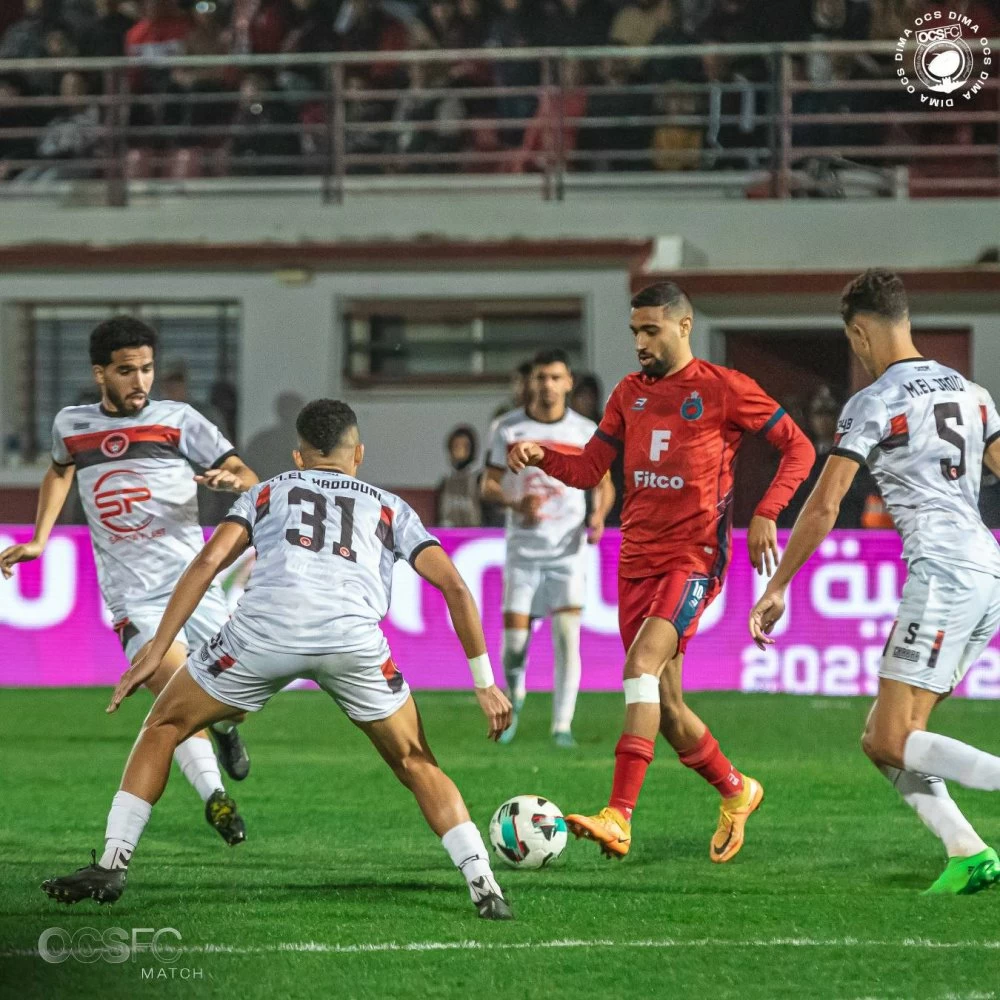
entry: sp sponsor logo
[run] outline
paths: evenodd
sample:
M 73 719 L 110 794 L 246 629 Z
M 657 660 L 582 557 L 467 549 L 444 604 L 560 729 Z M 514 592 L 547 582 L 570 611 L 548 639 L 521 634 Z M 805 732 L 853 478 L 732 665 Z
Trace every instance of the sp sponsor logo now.
M 685 480 L 679 475 L 670 476 L 658 474 L 649 470 L 634 470 L 633 475 L 633 483 L 635 488 L 650 488 L 670 490 L 681 490 L 685 485 Z
M 681 406 L 680 411 L 682 418 L 688 421 L 693 421 L 699 419 L 702 415 L 704 411 L 704 407 L 702 399 L 700 395 L 697 391 L 693 391 L 683 402 Z
M 983 35 L 974 19 L 954 11 L 945 11 L 937 9 L 914 19 L 912 28 L 907 28 L 898 39 L 894 56 L 897 78 L 909 94 L 919 94 L 920 103 L 929 107 L 954 108 L 956 96 L 968 102 L 982 90 L 989 79 L 992 56 L 989 39 Z
M 641 397 L 636 399 L 632 406 L 632 410 L 639 411 L 644 410 L 647 402 L 647 397 Z
M 669 430 L 652 430 L 649 454 L 650 461 L 658 462 L 663 454 L 668 451 L 672 432 Z
M 100 445 L 101 452 L 107 457 L 112 458 L 116 458 L 125 454 L 129 447 L 130 441 L 128 437 L 125 433 L 118 431 L 114 431 L 103 438 Z
M 93 497 L 102 525 L 109 530 L 121 535 L 140 531 L 152 522 L 153 515 L 143 510 L 139 505 L 152 499 L 152 493 L 143 475 L 128 469 L 114 469 L 101 476 L 93 485 Z

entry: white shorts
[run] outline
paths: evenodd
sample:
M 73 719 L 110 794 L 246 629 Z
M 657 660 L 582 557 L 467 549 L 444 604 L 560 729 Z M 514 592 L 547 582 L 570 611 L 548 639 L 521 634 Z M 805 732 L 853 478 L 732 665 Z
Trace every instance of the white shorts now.
M 879 676 L 941 694 L 948 693 L 957 686 L 1000 626 L 1000 577 L 928 559 L 920 559 L 910 565 L 904 586 L 897 619 L 886 643 Z
M 170 595 L 165 595 L 160 598 L 126 607 L 125 614 L 113 624 L 126 656 L 131 662 L 142 646 L 153 638 L 165 611 Z M 220 586 L 212 585 L 178 635 L 176 640 L 186 646 L 189 651 L 201 645 L 217 633 L 230 616 L 225 596 Z
M 583 608 L 586 584 L 586 552 L 582 550 L 574 555 L 550 562 L 536 561 L 506 561 L 504 573 L 503 611 L 538 618 L 546 617 L 555 610 L 567 608 Z
M 235 636 L 227 623 L 218 634 L 187 658 L 187 670 L 198 685 L 216 700 L 244 711 L 259 711 L 274 694 L 296 679 L 312 679 L 334 699 L 349 718 L 358 722 L 377 721 L 388 717 L 400 709 L 410 696 L 410 689 L 392 659 L 388 645 L 380 630 L 374 628 L 371 645 L 358 651 L 314 654 L 256 649 Z

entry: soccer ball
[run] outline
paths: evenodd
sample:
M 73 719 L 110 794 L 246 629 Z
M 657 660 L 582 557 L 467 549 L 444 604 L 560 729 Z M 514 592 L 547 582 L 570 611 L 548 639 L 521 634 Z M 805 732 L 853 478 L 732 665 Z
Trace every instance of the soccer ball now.
M 567 827 L 561 811 L 555 804 L 540 796 L 520 795 L 505 801 L 495 812 L 490 823 L 490 838 L 495 854 L 510 867 L 524 869 L 539 869 L 549 864 L 561 855 L 567 844 Z

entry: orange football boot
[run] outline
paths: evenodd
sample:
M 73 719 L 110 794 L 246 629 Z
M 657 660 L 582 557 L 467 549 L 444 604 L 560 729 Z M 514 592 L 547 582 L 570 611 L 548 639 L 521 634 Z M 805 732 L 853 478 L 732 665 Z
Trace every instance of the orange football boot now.
M 604 808 L 595 816 L 572 814 L 565 816 L 567 828 L 578 838 L 582 837 L 597 842 L 605 856 L 623 858 L 629 851 L 631 839 L 631 825 L 618 809 L 609 806 Z
M 743 775 L 744 790 L 737 796 L 723 799 L 720 808 L 720 816 L 718 826 L 710 845 L 710 860 L 715 863 L 723 863 L 732 859 L 742 848 L 744 841 L 744 830 L 748 818 L 762 803 L 764 796 L 763 786 L 757 780 Z

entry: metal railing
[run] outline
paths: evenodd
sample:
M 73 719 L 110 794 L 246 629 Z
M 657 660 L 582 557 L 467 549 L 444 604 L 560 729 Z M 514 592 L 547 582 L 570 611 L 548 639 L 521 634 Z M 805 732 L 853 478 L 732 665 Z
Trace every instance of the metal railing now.
M 272 190 L 320 192 L 324 201 L 339 202 L 354 191 L 390 189 L 536 189 L 546 198 L 563 198 L 568 190 L 607 187 L 662 188 L 679 197 L 692 191 L 755 197 L 814 197 L 1000 194 L 1000 85 L 990 76 L 973 98 L 937 108 L 908 91 L 897 75 L 894 43 L 810 43 L 774 45 L 431 51 L 156 59 L 40 60 L 0 62 L 0 79 L 16 75 L 28 81 L 75 72 L 77 96 L 0 96 L 0 197 L 71 195 L 122 205 L 138 192 L 233 193 Z

